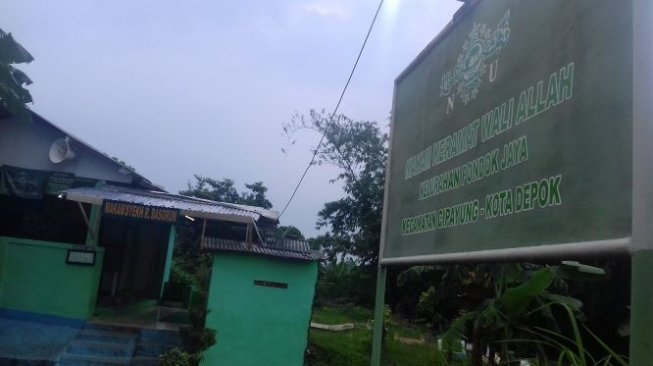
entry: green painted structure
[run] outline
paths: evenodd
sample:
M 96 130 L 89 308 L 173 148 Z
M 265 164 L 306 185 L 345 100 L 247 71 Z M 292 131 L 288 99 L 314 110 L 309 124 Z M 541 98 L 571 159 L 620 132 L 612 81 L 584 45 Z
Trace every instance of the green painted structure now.
M 174 250 L 178 232 L 214 254 L 207 326 L 217 330 L 219 342 L 207 352 L 204 365 L 302 365 L 307 343 L 319 262 L 323 254 L 311 250 L 304 240 L 263 238 L 267 231 L 279 225 L 279 213 L 264 208 L 219 202 L 167 193 L 141 176 L 35 114 L 33 127 L 18 123 L 0 105 L 0 141 L 0 166 L 0 317 L 52 324 L 63 324 L 80 327 L 88 320 L 107 320 L 116 325 L 141 326 L 132 315 L 141 316 L 138 305 L 145 303 L 190 307 L 194 302 L 193 290 L 171 278 Z M 167 323 L 169 318 L 159 308 L 147 314 L 147 322 Z M 65 144 L 67 159 L 56 162 L 52 159 L 50 148 Z M 173 299 L 162 296 L 166 287 L 169 293 L 179 292 L 181 297 Z M 60 333 L 45 336 L 58 339 Z
M 160 294 L 162 297 L 164 290 L 165 286 L 169 283 L 170 275 L 172 264 L 174 249 L 175 242 L 176 238 L 176 226 L 171 224 L 167 247 L 166 258 L 163 274 L 163 284 L 161 287 Z
M 113 184 L 148 191 L 163 191 L 147 179 L 79 139 L 72 136 L 36 113 L 30 112 L 32 124 L 21 123 L 4 107 L 0 105 L 0 317 L 12 319 L 79 325 L 93 317 L 98 302 L 103 294 L 102 287 L 117 288 L 124 283 L 135 286 L 151 279 L 141 275 L 141 269 L 154 260 L 129 263 L 131 271 L 123 282 L 117 274 L 114 281 L 101 271 L 109 269 L 106 263 L 124 262 L 127 256 L 124 252 L 113 250 L 117 246 L 125 249 L 127 241 L 136 242 L 133 229 L 128 238 L 126 230 L 118 233 L 115 219 L 109 226 L 101 213 L 101 203 L 79 203 L 65 199 L 64 191 L 75 188 L 104 186 Z M 153 252 L 165 254 L 168 235 L 152 244 L 159 236 L 142 245 L 138 242 L 129 246 L 132 252 L 143 256 Z M 53 145 L 66 152 L 63 161 L 52 155 Z M 161 259 L 153 277 L 161 282 L 164 265 Z M 111 244 L 120 244 L 108 247 L 101 239 L 103 231 L 110 233 Z M 96 252 L 93 265 L 67 262 L 83 262 L 89 258 L 88 252 Z M 158 289 L 152 297 L 160 294 Z
M 317 261 L 292 261 L 281 258 L 230 253 L 216 253 L 214 257 L 208 304 L 209 313 L 205 325 L 217 331 L 217 343 L 206 352 L 202 365 L 243 366 L 276 365 L 291 366 L 302 366 L 307 342 L 318 268 Z
M 66 264 L 67 251 L 76 247 L 71 244 L 22 239 L 10 237 L 0 237 L 0 309 L 15 310 L 45 315 L 69 318 L 79 320 L 86 320 L 92 317 L 95 306 L 104 252 L 103 248 L 97 248 L 95 265 Z

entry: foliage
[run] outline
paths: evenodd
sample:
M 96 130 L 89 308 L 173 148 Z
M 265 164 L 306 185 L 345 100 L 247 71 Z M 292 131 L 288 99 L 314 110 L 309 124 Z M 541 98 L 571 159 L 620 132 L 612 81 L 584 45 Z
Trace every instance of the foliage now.
M 159 364 L 162 366 L 191 366 L 191 356 L 187 353 L 183 351 L 178 348 L 174 348 L 159 356 Z
M 490 274 L 495 271 L 493 266 L 477 266 L 456 265 L 452 266 L 420 266 L 406 269 L 397 276 L 398 295 L 395 295 L 396 309 L 401 309 L 406 316 L 421 319 L 424 323 L 428 323 L 437 334 L 443 332 L 449 327 L 451 319 L 458 317 L 460 313 L 475 310 L 487 299 L 495 295 L 491 285 Z
M 564 294 L 567 288 L 567 281 L 571 279 L 584 280 L 602 276 L 603 270 L 573 262 L 563 262 L 563 265 L 550 267 L 525 264 L 512 264 L 490 267 L 489 271 L 483 266 L 478 266 L 470 275 L 471 279 L 482 278 L 493 289 L 494 295 L 484 300 L 476 309 L 466 310 L 452 322 L 447 332 L 442 337 L 447 345 L 455 344 L 461 339 L 471 340 L 472 348 L 471 361 L 472 365 L 480 365 L 483 351 L 489 349 L 489 355 L 500 354 L 502 359 L 508 359 L 510 354 L 506 344 L 496 340 L 520 340 L 512 345 L 516 354 L 537 354 L 539 358 L 546 359 L 551 350 L 549 346 L 539 341 L 540 335 L 533 329 L 538 329 L 557 334 L 564 334 L 570 332 L 576 336 L 575 342 L 582 349 L 581 340 L 578 336 L 577 320 L 584 318 L 581 312 L 582 302 Z M 571 319 L 571 329 L 561 326 L 552 305 L 561 305 Z M 584 365 L 584 354 L 580 354 L 579 362 Z M 494 365 L 494 360 L 490 356 L 489 363 Z
M 419 295 L 419 299 L 416 306 L 416 310 L 417 316 L 424 320 L 429 328 L 433 328 L 434 323 L 435 325 L 445 323 L 445 319 L 437 312 L 439 299 L 435 288 L 432 286 L 427 289 Z
M 460 314 L 480 309 L 491 299 L 496 296 L 495 281 L 503 276 L 504 280 L 497 282 L 505 285 L 506 280 L 513 281 L 512 287 L 527 279 L 528 274 L 542 267 L 526 263 L 515 263 L 510 265 L 495 264 L 482 266 L 456 265 L 404 268 L 397 278 L 397 288 L 393 289 L 389 282 L 387 299 L 395 310 L 411 321 L 428 325 L 435 334 L 441 334 L 449 328 L 452 319 L 456 319 Z M 619 353 L 626 354 L 628 350 L 628 338 L 620 335 L 616 331 L 620 325 L 627 324 L 629 297 L 630 263 L 628 258 L 593 261 L 588 264 L 608 269 L 605 275 L 597 275 L 591 268 L 571 262 L 564 262 L 558 266 L 551 267 L 555 272 L 552 283 L 548 290 L 549 301 L 557 300 L 556 294 L 571 296 L 579 300 L 576 304 L 583 304 L 582 311 L 576 315 L 603 340 Z M 543 326 L 549 322 L 543 313 L 536 312 L 524 320 L 529 326 Z M 606 351 L 596 342 L 591 342 L 586 345 L 589 352 L 599 355 Z M 558 326 L 563 334 L 571 334 L 567 321 L 553 326 Z M 536 347 L 533 343 L 515 345 L 526 352 Z M 544 308 L 540 311 L 553 313 L 559 320 L 560 310 Z M 472 329 L 466 329 L 469 335 Z
M 135 172 L 136 171 L 134 167 L 130 165 L 123 160 L 117 157 L 111 157 L 111 159 L 121 165 L 127 170 L 131 172 Z
M 190 325 L 180 329 L 184 351 L 190 354 L 191 365 L 199 365 L 202 359 L 202 353 L 211 346 L 216 343 L 216 333 L 213 329 L 205 328 L 206 317 L 208 313 L 207 306 L 210 276 L 210 268 L 212 261 L 212 257 L 208 254 L 202 254 L 193 258 L 195 269 L 193 276 L 194 282 L 198 292 L 198 305 L 191 307 L 190 312 Z
M 301 231 L 301 230 L 294 226 L 290 225 L 286 226 L 279 226 L 277 229 L 281 237 L 291 239 L 301 240 L 305 240 L 304 234 Z
M 519 284 L 517 278 L 507 278 L 505 274 L 499 278 L 495 279 L 495 297 L 486 300 L 479 309 L 465 313 L 452 322 L 450 329 L 444 334 L 443 339 L 449 345 L 456 343 L 464 337 L 465 333 L 471 333 L 470 337 L 473 347 L 471 360 L 474 365 L 480 364 L 482 351 L 489 347 L 493 356 L 495 352 L 495 341 L 499 339 L 509 339 L 516 336 L 523 337 L 518 330 L 526 324 L 532 324 L 534 319 L 528 317 L 534 313 L 529 311 L 531 304 L 535 302 L 540 306 L 548 302 L 547 295 L 547 290 L 553 281 L 554 271 L 550 268 L 545 268 L 529 273 L 524 273 L 528 278 Z M 549 312 L 542 312 L 550 320 L 554 320 Z M 507 348 L 502 354 L 507 355 Z
M 261 225 L 258 227 L 262 236 L 266 239 L 287 239 L 302 240 L 306 240 L 304 235 L 301 230 L 294 226 L 290 225 L 285 226 L 265 225 Z
M 369 355 L 371 351 L 372 337 L 371 331 L 358 327 L 353 330 L 344 332 L 330 332 L 311 329 L 309 339 L 309 346 L 306 365 L 315 366 L 333 366 L 337 365 L 368 366 L 370 363 Z
M 195 280 L 192 274 L 188 272 L 188 271 L 183 260 L 178 260 L 173 260 L 171 267 L 170 278 L 170 282 L 173 283 L 181 284 L 190 286 L 194 284 Z
M 28 90 L 22 86 L 32 84 L 32 82 L 27 75 L 13 66 L 15 64 L 28 63 L 34 60 L 33 56 L 20 45 L 13 37 L 11 33 L 7 33 L 0 29 L 0 102 L 14 115 L 21 119 L 31 121 L 30 113 L 24 104 L 32 102 L 32 98 Z
M 324 136 L 323 143 L 312 151 L 316 154 L 315 164 L 329 164 L 339 168 L 339 173 L 331 182 L 342 182 L 345 196 L 338 200 L 326 203 L 318 215 L 317 228 L 328 228 L 328 233 L 319 236 L 311 241 L 312 249 L 324 251 L 328 258 L 327 264 L 321 267 L 316 299 L 318 303 L 331 302 L 347 303 L 352 302 L 364 306 L 371 306 L 373 302 L 376 266 L 380 239 L 388 136 L 383 133 L 375 122 L 367 121 L 356 121 L 341 114 L 332 117 L 324 111 L 310 110 L 307 115 L 296 115 L 283 128 L 289 139 L 294 139 L 296 135 L 302 131 L 314 131 Z
M 315 303 L 319 305 L 330 304 L 347 304 L 352 303 L 368 307 L 373 306 L 374 290 L 374 273 L 366 266 L 360 266 L 350 260 L 345 260 L 337 262 L 329 262 L 320 264 L 319 271 L 319 275 L 316 290 Z
M 326 203 L 319 213 L 318 228 L 327 227 L 330 233 L 320 241 L 321 247 L 333 262 L 346 255 L 362 265 L 373 265 L 377 262 L 380 237 L 388 136 L 380 130 L 376 122 L 366 121 L 355 121 L 341 114 L 332 117 L 324 111 L 311 110 L 307 115 L 296 115 L 283 128 L 289 139 L 302 130 L 310 130 L 324 135 L 323 143 L 313 151 L 316 155 L 316 164 L 330 164 L 339 168 L 340 172 L 332 181 L 342 181 L 345 197 L 338 200 Z
M 373 314 L 371 310 L 355 305 L 345 305 L 341 306 L 324 306 L 315 308 L 313 312 L 312 321 L 313 321 L 323 324 L 338 325 L 336 324 L 353 323 L 366 324 L 369 320 L 373 318 Z
M 175 245 L 170 277 L 170 282 L 192 286 L 197 292 L 196 300 L 189 310 L 190 325 L 180 329 L 183 351 L 190 356 L 190 365 L 198 365 L 201 360 L 203 351 L 207 349 L 216 342 L 216 335 L 214 330 L 205 328 L 206 315 L 209 313 L 207 307 L 212 256 L 202 251 L 199 245 L 199 233 L 193 222 L 184 222 L 178 225 L 177 236 Z
M 250 184 L 244 184 L 249 192 L 241 193 L 240 202 L 243 204 L 265 208 L 267 209 L 272 208 L 272 204 L 266 197 L 267 187 L 260 181 Z
M 620 353 L 627 354 L 629 349 L 629 341 L 627 336 L 630 312 L 628 308 L 630 304 L 630 296 L 631 266 L 630 257 L 612 258 L 605 260 L 596 260 L 586 263 L 606 269 L 606 275 L 597 280 L 589 281 L 569 281 L 569 293 L 583 302 L 583 312 L 586 318 L 585 322 L 600 338 L 613 347 Z M 602 353 L 602 347 L 593 342 L 587 345 L 591 352 L 597 354 Z
M 345 306 L 336 308 L 315 308 L 313 317 L 314 321 L 329 319 L 342 323 L 355 323 L 355 328 L 351 330 L 342 332 L 331 332 L 314 329 L 310 330 L 309 345 L 305 366 L 333 366 L 337 365 L 368 366 L 370 362 L 372 339 L 372 331 L 366 324 L 373 314 L 370 310 L 354 306 Z M 401 344 L 397 340 L 389 338 L 384 343 L 384 355 L 382 361 L 382 366 L 444 366 L 438 359 L 439 352 L 433 344 Z
M 245 184 L 247 191 L 238 193 L 233 180 L 227 178 L 220 180 L 215 179 L 198 175 L 194 175 L 195 181 L 192 185 L 189 181 L 187 185 L 187 190 L 178 192 L 183 195 L 222 202 L 249 205 L 268 209 L 273 206 L 266 196 L 267 188 L 262 181 L 249 184 Z
M 564 287 L 560 280 L 577 277 L 565 267 L 528 266 L 524 269 L 523 275 L 513 282 L 503 277 L 503 283 L 508 282 L 500 297 L 490 306 L 466 312 L 459 317 L 454 326 L 459 333 L 455 337 L 464 337 L 469 328 L 465 325 L 483 317 L 491 320 L 493 312 L 487 309 L 493 307 L 514 316 L 523 311 L 524 307 L 528 309 L 511 325 L 515 328 L 512 338 L 502 337 L 503 332 L 495 332 L 492 342 L 497 348 L 515 350 L 522 349 L 541 350 L 541 353 L 522 353 L 530 356 L 528 366 L 627 366 L 627 360 L 612 349 L 579 321 L 578 301 L 559 295 L 540 297 L 552 290 L 560 291 Z M 321 307 L 314 310 L 313 321 L 330 324 L 355 323 L 356 327 L 350 331 L 336 333 L 312 329 L 310 333 L 310 345 L 306 364 L 315 366 L 338 365 L 369 365 L 371 348 L 371 329 L 361 326 L 361 320 L 372 316 L 371 311 L 358 307 L 346 306 L 342 307 Z M 382 365 L 421 365 L 460 366 L 481 365 L 472 363 L 472 357 L 465 352 L 459 340 L 445 343 L 440 349 L 415 327 L 410 328 L 394 319 L 393 333 L 400 334 L 410 333 L 412 338 L 426 338 L 426 344 L 402 344 L 389 336 L 384 343 Z M 500 364 L 518 366 L 523 358 L 514 357 L 512 353 L 497 352 L 501 354 Z M 537 318 L 547 311 L 557 316 L 559 326 L 549 321 L 540 323 Z M 600 356 L 596 357 L 587 349 L 590 342 L 599 345 L 602 351 Z M 569 336 L 557 328 L 570 328 Z M 422 267 L 424 273 L 437 267 Z M 491 361 L 485 357 L 481 364 L 488 365 Z M 519 272 L 510 270 L 511 277 Z M 538 299 L 544 301 L 541 307 Z
M 384 303 L 383 316 L 383 325 L 384 329 L 388 329 L 394 325 L 394 322 L 392 316 L 393 316 L 392 311 L 389 305 L 385 304 Z
M 557 306 L 562 308 L 564 314 L 567 318 L 572 331 L 570 336 L 566 336 L 555 331 L 541 327 L 537 327 L 528 330 L 534 337 L 530 339 L 512 339 L 500 341 L 501 343 L 512 344 L 529 342 L 543 348 L 549 349 L 548 354 L 552 357 L 547 357 L 547 355 L 537 355 L 537 357 L 528 360 L 528 366 L 546 366 L 550 365 L 563 366 L 628 366 L 627 358 L 617 353 L 586 326 L 578 321 L 577 317 L 574 310 L 564 303 L 554 303 L 546 304 L 546 307 Z M 600 347 L 601 353 L 605 355 L 601 358 L 595 357 L 586 347 L 586 336 Z
M 626 359 L 622 356 L 616 353 L 591 331 L 587 327 L 583 326 L 586 332 L 597 342 L 602 346 L 607 355 L 599 360 L 594 357 L 586 350 L 579 325 L 573 310 L 566 303 L 555 303 L 555 305 L 559 305 L 565 310 L 571 326 L 573 330 L 573 338 L 568 338 L 556 332 L 538 327 L 539 335 L 548 346 L 552 346 L 558 350 L 557 364 L 560 365 L 564 364 L 572 366 L 600 366 L 609 366 L 613 365 L 628 366 Z

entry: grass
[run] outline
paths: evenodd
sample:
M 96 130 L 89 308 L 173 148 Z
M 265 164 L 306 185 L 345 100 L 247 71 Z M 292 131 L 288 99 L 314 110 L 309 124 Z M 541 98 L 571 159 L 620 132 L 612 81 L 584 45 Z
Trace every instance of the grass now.
M 339 366 L 343 365 L 360 366 L 369 366 L 372 343 L 372 331 L 369 321 L 372 317 L 371 311 L 360 307 L 324 307 L 314 309 L 313 321 L 329 324 L 355 323 L 355 329 L 341 332 L 333 332 L 311 329 L 309 337 L 310 346 L 306 366 Z M 534 328 L 533 333 L 537 339 L 518 339 L 502 341 L 510 343 L 534 342 L 554 349 L 551 355 L 553 360 L 549 362 L 533 360 L 531 365 L 580 366 L 628 366 L 627 359 L 614 351 L 587 328 L 577 322 L 571 310 L 564 305 L 562 306 L 567 310 L 573 331 L 571 338 L 543 328 Z M 462 360 L 455 357 L 451 362 L 447 362 L 432 340 L 423 329 L 418 326 L 403 322 L 395 322 L 383 343 L 382 366 L 458 366 L 462 364 L 469 366 L 470 360 L 463 355 Z M 581 330 L 581 325 L 590 337 L 604 348 L 606 356 L 600 359 L 593 358 L 585 348 Z M 395 334 L 400 337 L 426 340 L 424 344 L 404 344 L 394 339 Z
M 393 332 L 398 336 L 402 337 L 419 339 L 422 338 L 426 338 L 426 332 L 424 328 L 419 326 L 406 323 L 402 322 L 400 323 L 396 323 L 393 327 Z
M 370 361 L 370 357 L 369 353 L 371 349 L 372 339 L 371 331 L 360 327 L 349 331 L 340 332 L 336 333 L 314 329 L 311 329 L 309 340 L 310 342 L 310 356 L 308 365 L 315 366 L 347 365 L 356 366 L 368 366 Z
M 315 309 L 313 315 L 313 321 L 325 324 L 355 323 L 355 328 L 349 331 L 333 332 L 311 329 L 310 334 L 310 355 L 306 364 L 310 366 L 339 366 L 343 365 L 360 366 L 369 366 L 372 342 L 372 332 L 367 323 L 372 317 L 372 311 L 358 307 L 345 307 L 341 308 L 325 307 Z M 424 344 L 403 344 L 393 339 L 393 334 L 389 334 L 384 341 L 383 349 L 382 366 L 439 366 L 438 353 L 435 344 L 428 342 Z M 403 337 L 420 338 L 424 336 L 417 328 L 404 325 L 400 325 L 394 328 L 401 330 L 397 333 Z
M 318 323 L 332 325 L 348 323 L 366 323 L 374 317 L 370 310 L 356 306 L 347 306 L 338 308 L 332 307 L 323 307 L 314 309 L 313 314 L 312 321 Z
M 372 342 L 372 331 L 365 327 L 359 326 L 352 330 L 338 333 L 312 329 L 310 334 L 311 356 L 308 365 L 313 366 L 338 366 L 342 365 L 359 366 L 369 366 Z M 384 351 L 382 359 L 382 366 L 438 366 L 438 352 L 434 344 L 412 345 L 406 345 L 387 337 L 384 343 Z

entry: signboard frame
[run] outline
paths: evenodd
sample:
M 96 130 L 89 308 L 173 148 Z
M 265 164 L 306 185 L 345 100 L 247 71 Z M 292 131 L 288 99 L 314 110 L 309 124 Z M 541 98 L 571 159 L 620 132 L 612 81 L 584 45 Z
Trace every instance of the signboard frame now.
M 637 143 L 634 139 L 646 136 L 648 131 L 641 131 L 643 126 L 638 126 L 635 121 L 637 111 L 633 107 L 633 119 L 632 128 L 633 138 L 632 174 L 633 178 L 632 193 L 632 223 L 629 235 L 606 239 L 575 241 L 563 241 L 551 244 L 542 244 L 512 247 L 508 246 L 498 249 L 486 249 L 441 253 L 386 257 L 388 224 L 389 193 L 394 187 L 391 177 L 392 167 L 392 153 L 395 135 L 397 94 L 398 84 L 427 58 L 442 41 L 453 31 L 463 18 L 474 12 L 477 5 L 488 0 L 475 0 L 467 3 L 455 14 L 454 18 L 436 38 L 432 40 L 395 80 L 390 131 L 389 159 L 387 164 L 381 241 L 379 255 L 379 262 L 384 265 L 442 263 L 507 261 L 531 258 L 545 259 L 567 257 L 583 257 L 607 254 L 628 254 L 636 246 L 634 239 L 636 227 L 635 218 L 639 217 L 635 206 L 639 203 L 638 183 L 642 181 L 638 174 L 639 169 L 635 156 L 640 149 L 638 145 L 644 146 L 649 156 L 653 156 L 653 149 L 648 148 L 645 143 Z M 636 30 L 633 29 L 633 42 L 635 42 Z M 635 98 L 637 91 L 634 84 L 633 97 Z M 648 176 L 648 182 L 653 182 L 652 178 Z M 653 190 L 648 194 L 653 197 Z M 653 232 L 648 236 L 653 239 Z M 653 135 L 649 130 L 648 135 Z
M 383 258 L 387 239 L 388 211 L 393 133 L 396 121 L 397 82 L 427 55 L 433 47 L 451 32 L 461 18 L 467 16 L 480 3 L 488 0 L 470 0 L 464 4 L 454 18 L 399 76 L 395 81 L 393 100 L 389 150 L 386 176 L 374 315 L 374 333 L 371 362 L 371 366 L 379 366 L 381 361 L 382 325 L 387 267 L 392 265 L 453 263 L 458 262 L 474 263 L 500 261 L 512 261 L 530 259 L 540 260 L 557 258 L 584 257 L 611 254 L 629 254 L 632 259 L 630 363 L 636 365 L 648 363 L 653 356 L 653 307 L 653 288 L 647 280 L 653 260 L 653 170 L 650 163 L 653 156 L 653 69 L 653 1 L 643 1 L 631 0 L 632 8 L 632 178 L 631 236 L 604 240 L 572 242 L 550 245 L 530 246 L 515 248 L 387 258 Z

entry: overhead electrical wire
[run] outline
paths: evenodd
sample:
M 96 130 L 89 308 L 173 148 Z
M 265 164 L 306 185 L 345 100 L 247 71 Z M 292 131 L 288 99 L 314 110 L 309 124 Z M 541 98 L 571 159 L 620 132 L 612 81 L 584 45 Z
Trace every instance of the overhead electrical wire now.
M 319 150 L 323 142 L 337 112 L 355 72 L 372 30 L 382 7 L 384 0 L 380 0 L 380 1 L 373 18 L 357 56 L 348 78 L 342 90 L 337 103 L 331 114 L 328 122 L 309 163 L 300 178 L 293 191 L 293 192 L 279 215 L 279 219 L 281 218 L 294 198 L 298 190 L 311 167 L 314 163 Z

